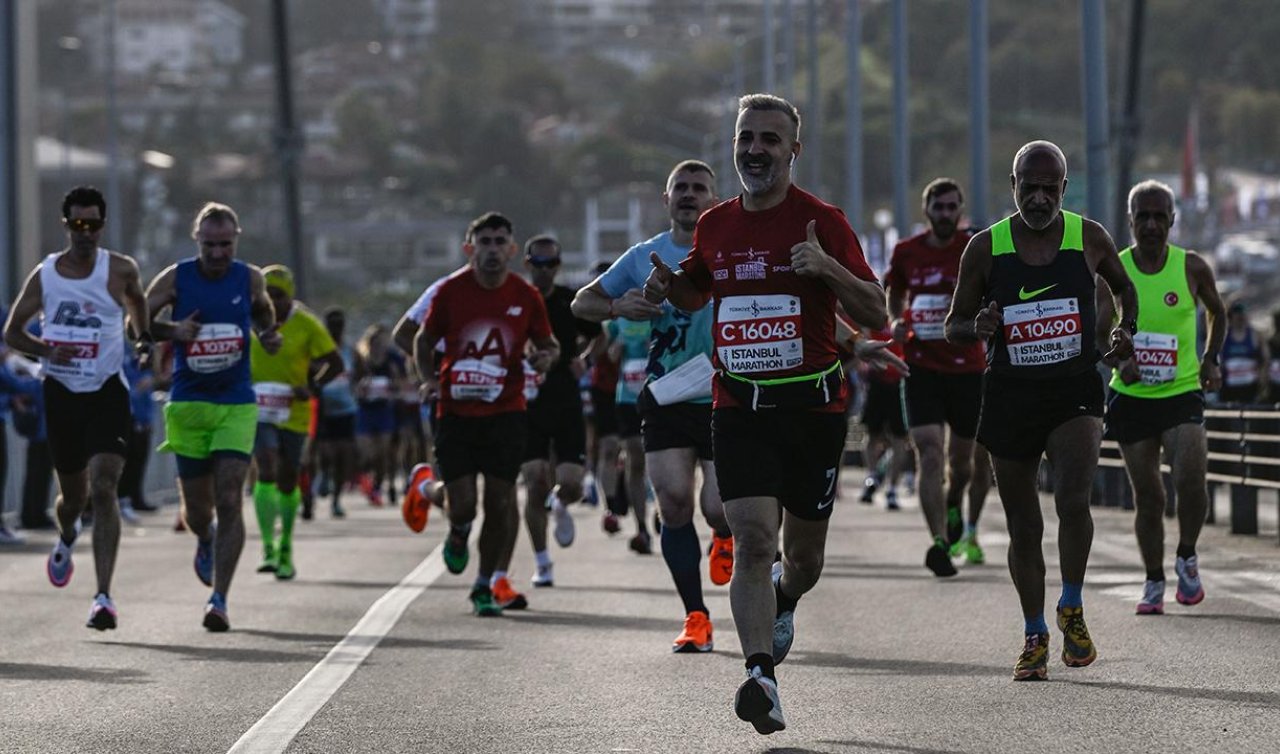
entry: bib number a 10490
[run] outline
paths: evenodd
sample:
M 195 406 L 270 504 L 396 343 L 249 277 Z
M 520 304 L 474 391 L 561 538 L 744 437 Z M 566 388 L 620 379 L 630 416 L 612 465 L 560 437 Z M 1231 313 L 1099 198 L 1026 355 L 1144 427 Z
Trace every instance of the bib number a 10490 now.
M 1003 311 L 1004 321 L 1004 332 L 1010 364 L 1014 366 L 1037 366 L 1064 362 L 1082 354 L 1083 333 L 1078 298 L 1072 297 L 1006 306 Z
M 718 357 L 722 365 L 730 371 L 740 374 L 755 374 L 781 371 L 801 366 L 804 361 L 801 302 L 798 297 L 784 294 L 753 296 L 729 296 L 720 300 L 714 334 Z

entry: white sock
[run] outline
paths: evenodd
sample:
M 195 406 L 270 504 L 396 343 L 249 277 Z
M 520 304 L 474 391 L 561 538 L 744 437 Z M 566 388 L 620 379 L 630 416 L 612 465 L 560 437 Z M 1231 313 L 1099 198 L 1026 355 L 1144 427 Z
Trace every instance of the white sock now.
M 495 571 L 492 576 L 490 580 L 490 585 L 495 584 L 499 580 L 507 577 L 507 571 Z
M 537 566 L 541 568 L 549 567 L 552 563 L 552 561 L 547 550 L 535 551 L 535 558 Z

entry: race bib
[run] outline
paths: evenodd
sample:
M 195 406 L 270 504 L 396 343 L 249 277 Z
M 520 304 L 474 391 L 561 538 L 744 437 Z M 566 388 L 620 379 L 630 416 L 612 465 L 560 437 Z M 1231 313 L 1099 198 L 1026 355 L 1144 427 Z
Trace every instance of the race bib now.
M 927 341 L 935 341 L 944 340 L 945 320 L 950 309 L 951 301 L 951 296 L 947 294 L 923 294 L 915 297 L 911 303 L 910 312 L 910 321 L 912 330 L 918 340 Z
M 1178 342 L 1176 336 L 1167 334 L 1144 332 L 1138 332 L 1133 337 L 1135 357 L 1139 370 L 1142 384 L 1155 385 L 1173 381 L 1177 373 L 1178 357 Z
M 1280 358 L 1270 360 L 1269 365 L 1269 377 L 1272 385 L 1280 385 Z
M 625 390 L 628 395 L 638 396 L 643 389 L 648 376 L 647 370 L 648 360 L 640 357 L 639 359 L 627 359 L 623 361 L 621 368 L 621 378 L 625 385 Z
M 455 401 L 481 401 L 491 403 L 496 401 L 504 389 L 507 372 L 505 367 L 476 359 L 461 359 L 453 364 L 451 369 L 450 396 Z
M 715 343 L 720 363 L 731 372 L 746 374 L 781 371 L 800 366 L 804 363 L 801 302 L 798 297 L 785 294 L 755 296 L 728 296 L 720 301 L 715 328 Z
M 1255 359 L 1247 357 L 1235 357 L 1224 360 L 1222 365 L 1223 385 L 1230 387 L 1237 387 L 1251 385 L 1257 382 L 1257 365 Z
M 533 368 L 528 361 L 523 361 L 524 385 L 523 391 L 526 401 L 532 401 L 537 398 L 541 385 L 544 380 L 544 375 Z
M 244 333 L 238 325 L 226 323 L 202 324 L 195 338 L 185 344 L 187 366 L 194 372 L 206 374 L 222 371 L 238 364 L 244 356 L 245 340 Z
M 43 339 L 51 346 L 72 346 L 74 352 L 68 364 L 54 364 L 51 360 L 47 364 L 47 374 L 60 377 L 87 377 L 95 375 L 99 355 L 101 332 L 99 328 L 78 327 L 65 325 L 47 324 L 43 330 Z
M 1063 362 L 1082 355 L 1082 326 L 1078 299 L 1073 297 L 1012 305 L 1003 308 L 1004 330 L 1010 364 L 1014 366 L 1036 366 Z
M 392 395 L 392 382 L 390 378 L 385 376 L 371 376 L 366 379 L 365 386 L 365 399 L 370 401 L 379 400 L 388 400 Z
M 258 410 L 258 422 L 276 425 L 280 425 L 287 421 L 291 412 L 293 397 L 293 390 L 288 384 L 273 382 L 262 382 L 253 384 Z

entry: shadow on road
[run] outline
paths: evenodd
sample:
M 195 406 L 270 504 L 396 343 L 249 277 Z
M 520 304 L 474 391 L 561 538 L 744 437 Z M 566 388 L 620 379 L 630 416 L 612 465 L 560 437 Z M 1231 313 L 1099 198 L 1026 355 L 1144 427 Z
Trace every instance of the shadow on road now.
M 1265 707 L 1280 708 L 1280 693 L 1268 692 L 1254 692 L 1182 687 L 1172 687 L 1152 686 L 1117 682 L 1066 680 L 1070 684 L 1119 691 L 1132 691 L 1173 697 L 1179 699 L 1195 698 L 1204 700 L 1247 704 Z
M 1280 626 L 1280 617 L 1202 613 L 1191 614 L 1187 613 L 1168 614 L 1170 619 L 1185 620 L 1211 620 L 1261 625 L 1266 626 Z
M 311 652 L 294 652 L 231 647 L 171 645 L 152 644 L 133 642 L 102 642 L 111 645 L 146 650 L 181 656 L 186 659 L 194 661 L 217 661 L 243 663 L 277 663 L 300 662 L 314 663 L 323 656 L 323 652 L 319 650 Z
M 859 750 L 895 752 L 904 752 L 910 754 L 963 754 L 956 750 L 934 749 L 895 744 L 890 744 L 872 741 L 847 740 L 849 741 L 820 741 L 820 743 L 846 747 L 854 747 Z
M 498 646 L 490 642 L 464 638 L 442 639 L 419 639 L 400 637 L 384 637 L 377 645 L 382 648 L 435 649 L 476 651 L 477 650 L 492 651 L 497 650 Z M 261 629 L 237 630 L 237 633 L 285 641 L 332 646 L 347 637 L 342 635 L 261 630 Z
M 16 681 L 76 681 L 111 685 L 132 684 L 140 684 L 148 681 L 149 674 L 134 669 L 100 669 L 38 664 L 0 663 L 0 679 Z
M 614 630 L 647 631 L 658 631 L 669 630 L 680 623 L 680 618 L 656 618 L 624 614 L 604 614 L 560 611 L 531 611 L 506 611 L 502 616 L 519 622 L 555 626 L 566 626 L 578 628 L 596 628 Z M 729 621 L 723 621 L 727 627 Z
M 797 665 L 845 669 L 868 675 L 885 674 L 909 676 L 952 676 L 956 675 L 1003 676 L 1008 673 L 1004 666 L 991 666 L 963 663 L 898 659 L 881 659 L 853 657 L 839 653 L 810 651 L 794 653 L 788 661 Z

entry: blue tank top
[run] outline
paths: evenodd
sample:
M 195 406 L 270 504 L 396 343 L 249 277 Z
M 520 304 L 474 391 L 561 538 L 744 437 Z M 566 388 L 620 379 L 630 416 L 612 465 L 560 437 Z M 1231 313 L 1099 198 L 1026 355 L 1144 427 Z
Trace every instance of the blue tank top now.
M 187 343 L 176 343 L 171 400 L 176 401 L 201 401 L 222 404 L 256 403 L 250 375 L 249 340 L 251 325 L 251 300 L 249 268 L 244 262 L 234 261 L 226 274 L 216 280 L 201 275 L 195 258 L 178 263 L 176 268 L 175 293 L 172 321 L 180 321 L 196 310 L 201 327 L 196 339 Z

